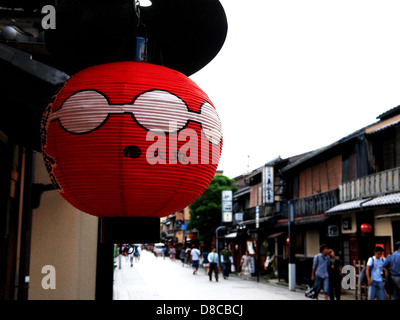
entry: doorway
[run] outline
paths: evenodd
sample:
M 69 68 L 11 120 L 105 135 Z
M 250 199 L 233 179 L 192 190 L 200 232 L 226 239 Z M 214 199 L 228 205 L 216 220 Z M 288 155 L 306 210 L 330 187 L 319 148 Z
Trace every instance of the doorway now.
M 392 253 L 391 237 L 389 236 L 385 236 L 383 237 L 375 237 L 375 243 L 374 247 L 379 246 L 383 247 L 384 251 L 384 253 L 383 255 L 385 258 L 389 256 L 388 255 Z

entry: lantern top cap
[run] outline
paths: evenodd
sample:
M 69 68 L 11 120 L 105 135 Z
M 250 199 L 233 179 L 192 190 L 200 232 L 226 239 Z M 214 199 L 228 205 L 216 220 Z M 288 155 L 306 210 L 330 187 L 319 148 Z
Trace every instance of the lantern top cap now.
M 136 12 L 135 1 L 119 0 L 115 2 L 109 2 L 64 0 L 56 7 L 56 17 L 57 25 L 56 29 L 49 29 L 45 31 L 46 46 L 52 58 L 55 67 L 69 74 L 73 74 L 90 66 L 112 62 L 134 60 L 136 55 L 136 39 L 141 37 L 147 39 L 147 61 L 179 71 L 187 76 L 194 74 L 208 64 L 220 51 L 225 41 L 227 33 L 227 19 L 223 8 L 219 0 L 167 0 L 137 1 L 141 12 Z M 145 6 L 146 2 L 152 6 Z

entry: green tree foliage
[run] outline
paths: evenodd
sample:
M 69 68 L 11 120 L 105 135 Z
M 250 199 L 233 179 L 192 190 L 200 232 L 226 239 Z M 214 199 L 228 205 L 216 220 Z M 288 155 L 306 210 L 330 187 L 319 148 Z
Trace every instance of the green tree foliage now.
M 222 190 L 231 190 L 234 192 L 238 190 L 238 188 L 232 184 L 234 180 L 222 175 L 216 175 L 211 182 L 209 186 L 199 198 L 190 205 L 190 221 L 188 227 L 190 229 L 196 229 L 199 231 L 199 235 L 198 239 L 208 245 L 211 243 L 217 227 L 221 225 L 222 209 Z

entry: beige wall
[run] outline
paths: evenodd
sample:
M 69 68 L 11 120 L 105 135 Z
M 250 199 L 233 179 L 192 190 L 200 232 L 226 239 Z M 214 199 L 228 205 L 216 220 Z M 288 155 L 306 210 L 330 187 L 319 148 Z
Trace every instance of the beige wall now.
M 308 230 L 306 233 L 305 246 L 306 244 L 306 256 L 311 257 L 317 255 L 320 251 L 319 245 L 320 247 L 319 231 L 317 230 Z
M 47 191 L 42 194 L 40 207 L 33 211 L 31 251 L 30 278 L 29 300 L 45 300 L 90 300 L 95 298 L 96 257 L 97 253 L 97 236 L 98 218 L 81 212 L 74 208 L 61 197 L 57 191 Z M 44 166 L 41 154 L 37 152 L 35 167 L 35 183 L 50 184 L 50 180 Z M 54 266 L 56 273 L 56 289 L 43 289 L 41 283 L 46 274 L 42 274 L 42 268 L 47 265 Z
M 376 219 L 376 216 L 380 215 L 378 214 L 380 213 L 375 213 L 374 230 L 374 235 L 377 236 L 391 236 L 392 238 L 392 230 L 391 219 L 386 218 L 382 219 Z
M 374 226 L 375 236 L 390 236 L 392 241 L 391 245 L 393 249 L 395 245 L 394 240 L 392 224 L 392 221 L 400 221 L 400 217 L 377 219 L 376 217 L 380 215 L 382 213 L 376 213 L 375 216 Z
M 181 242 L 182 244 L 183 240 L 183 232 L 181 231 L 177 231 L 175 235 L 176 239 L 177 237 L 178 242 Z

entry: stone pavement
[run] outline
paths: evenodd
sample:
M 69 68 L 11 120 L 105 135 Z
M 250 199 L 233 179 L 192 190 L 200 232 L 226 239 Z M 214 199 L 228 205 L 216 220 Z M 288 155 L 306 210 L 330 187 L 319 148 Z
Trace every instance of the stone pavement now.
M 267 281 L 261 277 L 259 283 L 254 276 L 252 280 L 244 280 L 235 274 L 231 274 L 228 280 L 224 280 L 222 276 L 219 277 L 219 282 L 215 282 L 215 278 L 211 283 L 202 266 L 199 269 L 197 275 L 193 275 L 192 267 L 183 266 L 180 260 L 173 261 L 169 258 L 156 257 L 150 252 L 143 250 L 139 262 L 134 261 L 131 268 L 129 258 L 122 256 L 121 263 L 121 268 L 119 268 L 119 260 L 117 257 L 114 278 L 114 300 L 312 300 L 304 296 L 304 291 L 300 289 L 293 291 L 288 290 L 287 286 L 283 286 L 275 282 Z M 346 299 L 347 294 L 342 297 Z M 324 298 L 321 294 L 320 298 Z

